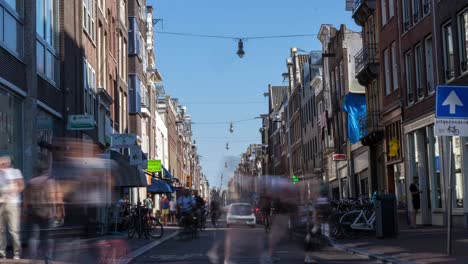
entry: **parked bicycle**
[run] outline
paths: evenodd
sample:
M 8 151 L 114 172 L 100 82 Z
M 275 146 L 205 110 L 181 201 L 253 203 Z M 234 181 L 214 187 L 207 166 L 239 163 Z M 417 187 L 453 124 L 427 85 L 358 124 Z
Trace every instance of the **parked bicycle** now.
M 138 234 L 138 238 L 141 238 L 143 235 L 146 239 L 151 238 L 158 239 L 162 237 L 164 233 L 163 225 L 160 222 L 158 218 L 151 216 L 147 209 L 140 206 L 136 206 L 131 209 L 127 230 L 129 238 L 133 238 L 135 234 Z

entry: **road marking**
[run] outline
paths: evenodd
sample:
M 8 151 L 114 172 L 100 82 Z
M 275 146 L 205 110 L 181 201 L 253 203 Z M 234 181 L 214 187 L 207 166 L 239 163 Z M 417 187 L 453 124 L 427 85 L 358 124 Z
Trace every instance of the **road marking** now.
M 153 248 L 171 239 L 176 236 L 181 232 L 179 231 L 175 231 L 169 235 L 162 238 L 162 239 L 155 241 L 140 248 L 134 251 L 133 251 L 127 256 L 121 259 L 116 263 L 120 264 L 127 264 L 129 263 L 136 258 L 141 255 Z

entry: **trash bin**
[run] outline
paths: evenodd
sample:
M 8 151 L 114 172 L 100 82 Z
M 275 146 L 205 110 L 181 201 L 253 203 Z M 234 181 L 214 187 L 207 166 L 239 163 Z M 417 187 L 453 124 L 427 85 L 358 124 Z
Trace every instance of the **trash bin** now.
M 384 238 L 395 237 L 398 232 L 398 223 L 396 203 L 395 195 L 391 194 L 386 195 L 378 195 L 376 198 L 375 210 L 376 214 L 375 226 L 376 232 L 376 238 Z

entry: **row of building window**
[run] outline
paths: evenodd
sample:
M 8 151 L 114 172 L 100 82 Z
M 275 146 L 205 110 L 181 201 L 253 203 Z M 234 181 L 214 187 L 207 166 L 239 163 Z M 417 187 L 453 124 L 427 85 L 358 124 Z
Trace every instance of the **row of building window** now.
M 385 49 L 383 52 L 384 62 L 383 67 L 385 75 L 385 95 L 389 95 L 390 94 L 394 91 L 398 90 L 398 60 L 397 62 L 398 54 L 397 49 L 396 42 L 393 42 L 390 49 Z
M 37 72 L 55 86 L 59 86 L 60 66 L 58 57 L 59 29 L 59 21 L 58 17 L 59 11 L 59 4 L 58 0 L 36 0 L 36 36 L 37 40 L 36 47 L 36 56 Z
M 464 10 L 463 12 L 458 15 L 457 23 L 450 21 L 445 24 L 442 28 L 443 51 L 444 77 L 447 82 L 451 80 L 455 77 L 456 64 L 455 59 L 455 45 L 454 40 L 455 38 L 454 27 L 455 29 L 458 23 L 458 32 L 459 58 L 459 63 L 458 67 L 461 74 L 468 72 L 468 47 L 467 43 L 468 39 L 468 10 Z
M 430 13 L 430 1 L 432 0 L 402 0 L 402 9 L 403 15 L 402 19 L 403 31 L 407 31 L 413 25 L 417 24 L 422 18 Z
M 385 0 L 381 0 L 381 8 L 382 12 L 381 16 L 382 20 L 382 25 L 385 25 L 389 19 L 390 20 L 393 16 L 394 18 L 395 6 L 394 0 Z M 388 1 L 388 3 L 386 2 Z
M 95 39 L 95 15 L 94 0 L 83 0 L 83 28 L 92 41 L 96 40 Z
M 434 82 L 433 45 L 432 37 L 427 37 L 424 41 L 416 45 L 413 50 L 411 50 L 405 53 L 405 68 L 406 82 L 407 104 L 410 105 L 419 100 L 423 99 L 424 97 L 433 93 L 435 88 Z M 423 70 L 426 73 L 423 75 Z
M 0 41 L 6 49 L 7 49 L 16 56 L 23 58 L 23 27 L 23 0 L 4 0 L 0 2 Z
M 331 90 L 335 92 L 338 97 L 337 100 L 345 95 L 344 73 L 343 70 L 343 61 L 340 61 L 338 65 L 331 71 L 331 77 L 330 75 L 331 83 Z

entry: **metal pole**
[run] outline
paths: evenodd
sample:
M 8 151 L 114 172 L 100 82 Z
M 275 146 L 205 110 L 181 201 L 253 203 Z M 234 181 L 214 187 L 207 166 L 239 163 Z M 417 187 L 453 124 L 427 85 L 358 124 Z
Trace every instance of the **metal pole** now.
M 453 196 L 452 191 L 453 193 L 452 185 L 453 179 L 452 162 L 453 156 L 452 141 L 447 137 L 445 137 L 449 147 L 449 152 L 447 169 L 448 173 L 448 184 L 447 205 L 447 212 L 448 210 L 447 217 L 447 254 L 450 255 L 452 254 L 452 198 Z

